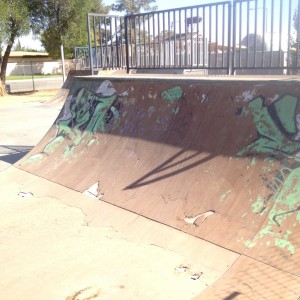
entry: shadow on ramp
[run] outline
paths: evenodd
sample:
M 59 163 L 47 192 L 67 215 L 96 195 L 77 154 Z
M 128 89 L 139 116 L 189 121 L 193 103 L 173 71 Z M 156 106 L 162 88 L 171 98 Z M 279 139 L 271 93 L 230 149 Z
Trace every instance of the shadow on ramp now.
M 19 168 L 82 193 L 88 192 L 95 198 L 164 224 L 239 254 L 238 262 L 231 267 L 227 273 L 199 297 L 203 299 L 233 299 L 254 293 L 256 298 L 279 299 L 294 299 L 300 287 L 299 277 L 300 269 L 300 241 L 299 237 L 300 223 L 299 201 L 300 187 L 300 92 L 299 83 L 284 81 L 256 81 L 183 79 L 111 78 L 75 78 L 64 106 L 54 125 L 41 142 L 19 163 Z M 280 279 L 284 284 L 278 284 L 274 291 L 269 276 Z M 286 282 L 292 282 L 292 294 L 286 287 Z M 260 280 L 251 277 L 255 269 Z M 263 277 L 264 272 L 268 273 L 268 278 Z

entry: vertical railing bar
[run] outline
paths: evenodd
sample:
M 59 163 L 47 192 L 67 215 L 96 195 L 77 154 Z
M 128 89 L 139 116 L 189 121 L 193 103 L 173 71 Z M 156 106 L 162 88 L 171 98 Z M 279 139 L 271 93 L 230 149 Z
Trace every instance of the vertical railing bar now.
M 185 28 L 185 40 L 184 55 L 185 53 L 184 58 L 184 66 L 186 67 L 188 64 L 187 55 L 188 53 L 187 49 L 188 51 L 187 38 L 188 33 L 187 24 L 187 10 L 185 7 L 184 12 Z
M 158 14 L 153 14 L 153 39 L 154 37 L 153 42 L 153 54 L 154 52 L 153 60 L 154 66 L 152 67 L 156 68 L 156 44 L 155 29 L 155 23 L 156 23 L 154 19 L 156 18 L 154 17 Z
M 125 63 L 125 68 L 126 66 L 126 56 L 125 57 L 124 54 L 124 45 L 125 39 L 122 37 L 125 37 L 125 21 L 123 17 L 122 16 L 120 20 L 121 24 L 121 33 L 122 49 L 122 69 L 124 69 L 124 61 Z M 125 45 L 125 55 L 126 55 L 126 43 Z
M 232 67 L 234 66 L 230 66 L 231 48 L 231 31 L 232 21 L 231 8 L 232 10 L 231 2 L 228 2 L 227 6 L 228 8 L 228 38 L 227 42 L 228 46 L 227 57 L 227 74 L 230 75 L 232 74 Z M 224 10 L 225 8 L 225 3 L 224 5 Z
M 278 67 L 280 67 L 281 56 L 282 44 L 282 0 L 280 0 L 280 7 L 279 14 L 280 12 L 279 28 L 279 45 L 278 62 Z
M 193 11 L 191 7 L 190 11 L 191 17 L 191 24 L 190 41 L 190 53 L 191 51 L 190 58 L 190 66 L 192 69 L 194 65 L 193 62 L 193 52 L 194 40 L 193 21 Z
M 273 39 L 274 27 L 273 29 L 274 25 L 274 0 L 272 0 L 271 3 L 271 37 L 270 54 L 270 67 L 272 67 L 273 53 Z
M 161 13 L 163 14 L 163 67 L 166 68 L 166 63 L 165 65 L 166 57 L 166 47 L 165 32 L 165 13 Z
M 170 11 L 168 11 L 168 44 L 169 42 L 168 46 L 169 45 L 168 49 L 169 47 L 168 52 L 169 53 L 168 56 L 169 62 L 168 66 L 170 69 L 171 65 L 171 34 L 170 30 L 171 32 L 170 28 L 171 30 L 170 15 Z
M 111 44 L 110 46 L 111 50 L 110 55 L 111 57 L 109 61 L 110 63 L 109 68 L 112 68 L 113 70 L 114 66 L 113 53 L 113 36 L 112 31 L 113 33 L 112 29 L 113 17 L 110 17 L 109 20 L 110 20 L 109 24 L 110 28 L 110 38 Z
M 205 48 L 206 40 L 206 32 L 205 28 L 206 30 L 205 21 L 206 21 L 205 14 L 205 8 L 203 5 L 202 10 L 202 17 L 203 15 L 202 22 L 203 38 L 202 43 L 203 53 L 202 51 L 203 61 L 203 67 L 207 67 L 208 69 L 208 66 L 205 66 L 205 61 L 207 53 L 206 52 L 206 46 Z
M 147 54 L 146 47 L 146 37 L 145 22 L 145 15 L 143 15 L 143 36 L 144 34 L 143 38 L 144 44 L 144 50 L 143 48 L 144 52 L 144 68 L 146 68 L 146 52 Z
M 181 11 L 182 11 L 180 8 L 179 13 L 179 66 L 181 69 L 182 65 L 182 52 L 181 54 L 182 50 L 182 35 L 181 20 Z
M 116 62 L 115 67 L 118 68 L 119 68 L 119 51 L 118 47 L 119 49 L 118 36 L 118 30 L 117 17 L 113 18 L 115 19 L 115 34 L 116 44 L 115 49 L 116 47 Z
M 158 68 L 162 67 L 161 66 L 161 51 L 160 36 L 160 13 L 158 13 L 158 23 L 157 21 L 158 27 Z
M 212 41 L 211 34 L 212 21 L 211 18 L 212 20 L 211 15 L 211 6 L 209 6 L 209 49 L 208 53 L 209 51 L 208 60 L 208 66 L 210 69 L 211 65 L 211 39 Z
M 290 50 L 291 44 L 290 46 L 291 40 L 291 12 L 292 8 L 291 3 L 292 0 L 289 0 L 289 8 L 288 15 L 289 13 L 288 22 L 288 40 L 287 57 L 288 61 L 287 62 L 287 67 L 289 71 L 290 66 L 292 65 L 290 59 L 291 61 L 291 48 Z M 290 74 L 290 71 L 289 72 Z
M 237 15 L 236 6 L 236 2 L 233 2 L 233 6 L 232 27 L 233 36 L 232 45 L 232 55 L 231 60 L 232 58 L 231 65 L 231 75 L 234 75 L 235 73 L 235 66 L 236 48 L 236 23 Z
M 95 53 L 94 51 L 95 55 L 95 62 L 93 60 L 93 64 L 95 63 L 95 66 L 97 70 L 99 67 L 97 56 L 97 41 L 96 26 L 97 28 L 96 24 L 96 20 L 95 22 L 96 17 L 94 15 L 93 18 L 93 25 L 94 37 Z M 99 30 L 99 37 L 101 41 L 101 31 Z M 100 28 L 102 27 L 100 27 L 100 21 L 99 23 L 99 27 Z M 101 51 L 101 48 L 100 49 Z M 94 68 L 94 65 L 93 66 Z M 102 65 L 101 66 L 102 68 Z
M 135 67 L 137 68 L 139 67 L 138 60 L 137 41 L 138 43 L 137 38 L 138 33 L 137 22 L 137 16 L 135 16 L 134 19 L 134 29 L 133 27 L 134 33 L 134 37 L 135 53 Z
M 241 49 L 242 33 L 242 3 L 239 3 L 239 64 L 238 66 L 240 69 L 241 65 L 241 61 L 242 53 L 241 51 L 242 47 Z M 235 45 L 234 46 L 235 48 Z
M 216 33 L 215 31 L 216 35 L 216 47 L 215 52 L 216 50 L 215 55 L 215 66 L 217 69 L 218 65 L 218 60 L 217 62 L 218 54 L 218 25 L 219 27 L 218 23 L 219 24 L 218 20 L 219 16 L 218 9 L 218 3 L 215 7 L 216 11 Z
M 296 40 L 297 44 L 296 57 L 296 68 L 300 67 L 299 66 L 299 58 L 300 52 L 299 54 L 300 48 L 300 0 L 298 0 L 297 17 L 298 17 L 297 24 L 297 42 Z M 298 70 L 297 73 L 298 75 Z
M 130 63 L 131 67 L 134 67 L 135 66 L 134 62 L 134 58 L 136 55 L 134 52 L 134 39 L 133 34 L 135 34 L 134 30 L 133 29 L 134 25 L 135 27 L 134 17 L 130 17 L 132 18 L 129 18 L 130 24 L 130 28 L 129 26 L 130 31 L 129 38 L 130 38 L 130 42 L 131 56 Z
M 199 67 L 199 51 L 200 53 L 199 44 L 199 22 L 200 24 L 199 17 L 199 6 L 197 9 L 197 27 L 196 36 L 197 34 L 196 39 L 196 54 L 197 52 L 196 65 L 198 69 Z
M 92 48 L 91 34 L 90 25 L 91 27 L 90 20 L 90 14 L 87 14 L 87 20 L 88 34 L 89 50 L 89 54 L 90 58 L 89 56 L 90 63 L 91 75 L 93 75 L 93 65 Z M 94 38 L 95 40 L 95 37 Z
M 257 10 L 258 12 L 257 4 L 257 0 L 255 0 L 254 5 L 255 3 L 254 10 L 254 15 L 255 13 L 254 17 L 255 21 L 254 28 L 255 35 L 254 44 L 254 54 L 253 67 L 256 67 L 256 63 L 257 47 Z
M 177 41 L 176 36 L 176 12 L 174 9 L 173 14 L 173 18 L 174 34 L 174 68 L 176 68 L 177 62 L 176 44 Z
M 249 29 L 250 23 L 249 19 L 250 11 L 250 1 L 247 1 L 247 42 L 246 59 L 246 66 L 248 69 L 249 65 Z
M 126 58 L 125 56 L 126 64 L 126 73 L 128 74 L 130 70 L 129 59 L 129 41 L 130 43 L 128 36 L 129 38 L 128 30 L 128 26 L 129 28 L 127 21 L 128 21 L 128 17 L 125 16 L 124 19 L 125 38 L 125 44 Z
M 148 65 L 146 62 L 146 67 L 150 68 L 148 67 L 150 67 L 151 59 L 151 41 L 150 26 L 151 15 L 149 13 L 148 16 L 148 21 L 147 19 L 148 25 L 147 23 L 148 29 Z M 146 52 L 145 55 L 146 57 Z
M 222 4 L 222 60 L 221 58 L 222 64 L 222 68 L 224 68 L 224 54 L 225 50 L 224 52 L 225 35 L 225 4 L 226 3 Z M 230 50 L 229 46 L 231 45 L 228 45 L 228 49 L 227 53 L 230 51 L 229 48 Z M 229 21 L 228 24 L 229 26 Z
M 263 68 L 265 64 L 265 57 L 264 59 L 265 53 L 265 46 L 266 44 L 265 39 L 266 23 L 266 0 L 263 0 L 263 25 L 262 42 L 262 49 L 261 64 Z
M 139 45 L 140 53 L 140 61 L 139 59 L 140 64 L 139 66 L 141 69 L 142 65 L 142 43 L 141 28 L 141 18 L 140 16 L 136 17 L 138 18 L 138 26 L 139 36 L 139 40 L 137 42 L 138 47 Z
M 108 67 L 108 44 L 107 29 L 107 17 L 104 17 L 104 21 L 105 33 L 105 50 L 106 48 L 105 63 L 107 69 Z

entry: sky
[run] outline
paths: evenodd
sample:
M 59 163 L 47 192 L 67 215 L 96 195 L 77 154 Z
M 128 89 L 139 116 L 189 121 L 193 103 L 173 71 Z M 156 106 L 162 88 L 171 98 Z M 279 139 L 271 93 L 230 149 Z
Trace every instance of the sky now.
M 158 10 L 162 10 L 173 9 L 181 7 L 185 7 L 192 6 L 207 4 L 212 3 L 219 2 L 222 0 L 156 0 L 156 5 L 158 6 Z M 41 50 L 43 49 L 41 44 L 38 39 L 34 40 L 32 36 L 28 36 L 20 38 L 21 45 L 25 47 L 29 47 L 34 49 Z M 262 29 L 262 13 L 263 11 L 260 6 L 258 9 L 258 27 L 258 34 L 260 29 Z M 271 30 L 271 26 L 267 24 L 271 22 L 270 18 L 266 18 L 266 33 Z M 108 5 L 115 3 L 115 0 L 102 0 L 103 4 Z M 112 11 L 108 14 L 115 15 L 119 13 Z M 273 31 L 273 35 L 279 30 L 274 28 Z M 287 26 L 283 26 L 282 31 L 287 30 Z M 279 13 L 275 6 L 275 12 L 274 10 L 275 15 Z M 250 8 L 250 14 L 253 14 L 253 9 L 254 8 Z M 250 15 L 250 20 L 253 19 L 254 21 L 254 16 Z M 283 9 L 287 9 L 284 5 Z M 243 36 L 247 33 L 243 32 Z M 251 7 L 253 3 L 251 1 Z M 276 21 L 274 26 L 276 27 Z M 253 23 L 251 26 L 254 27 Z M 268 3 L 271 1 L 267 1 Z M 242 6 L 245 7 L 247 6 Z
M 158 6 L 158 10 L 163 10 L 175 8 L 191 6 L 204 4 L 218 2 L 221 0 L 171 0 L 173 1 L 167 0 L 156 0 L 156 5 Z M 39 40 L 35 39 L 33 39 L 32 35 L 28 35 L 30 36 L 21 37 L 20 40 L 22 46 L 32 48 L 38 50 L 43 50 L 43 48 Z M 108 5 L 115 3 L 115 0 L 102 0 L 103 4 Z M 109 12 L 112 14 L 116 14 L 116 12 Z
M 217 2 L 220 2 L 220 0 L 156 0 L 155 6 L 156 5 L 158 6 L 158 10 L 163 10 L 175 8 L 184 7 L 190 6 L 199 5 Z M 115 0 L 103 0 L 103 3 L 107 5 L 111 5 L 111 4 L 115 3 Z

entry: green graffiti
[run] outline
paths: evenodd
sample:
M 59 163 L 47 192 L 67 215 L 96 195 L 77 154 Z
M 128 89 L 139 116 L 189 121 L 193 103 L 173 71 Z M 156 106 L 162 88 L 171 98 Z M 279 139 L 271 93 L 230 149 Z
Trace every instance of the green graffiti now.
M 300 225 L 300 205 L 299 201 L 300 189 L 300 168 L 295 168 L 297 169 L 292 170 L 285 181 L 282 188 L 279 192 L 275 197 L 275 203 L 272 208 L 268 216 L 268 224 L 260 230 L 260 231 L 255 237 L 253 241 L 248 241 L 244 244 L 249 247 L 254 247 L 258 241 L 264 237 L 273 237 L 275 246 L 277 246 L 288 251 L 292 254 L 294 254 L 294 247 L 292 243 L 288 240 L 291 233 L 293 233 L 289 230 L 284 231 L 281 227 L 287 219 L 289 217 L 296 214 L 296 219 Z M 262 199 L 258 199 L 254 205 L 254 209 L 260 209 L 262 203 Z
M 251 167 L 255 166 L 256 162 L 256 158 L 253 158 L 250 164 Z
M 280 172 L 274 179 L 273 185 L 275 194 L 272 197 L 274 203 L 272 208 L 268 215 L 267 223 L 257 234 L 253 240 L 248 240 L 243 244 L 250 248 L 258 245 L 262 245 L 262 238 L 268 247 L 272 245 L 288 251 L 292 256 L 295 252 L 295 248 L 290 239 L 292 231 L 288 229 L 283 229 L 291 222 L 287 219 L 293 216 L 300 225 L 300 203 L 299 199 L 300 191 L 300 176 L 299 157 L 294 156 L 300 149 L 300 142 L 291 138 L 299 131 L 296 124 L 296 112 L 298 101 L 296 97 L 289 95 L 285 95 L 268 106 L 264 105 L 264 99 L 259 97 L 249 102 L 248 107 L 244 108 L 243 115 L 251 114 L 257 129 L 258 134 L 258 138 L 238 152 L 238 155 L 249 153 L 262 153 L 274 156 L 281 154 L 289 159 L 281 160 L 284 165 Z M 259 196 L 252 206 L 253 213 L 262 215 L 265 211 L 265 201 Z M 272 167 L 266 166 L 262 167 L 263 173 L 270 173 L 274 164 L 274 158 L 266 157 L 264 161 L 271 164 Z
M 151 117 L 156 110 L 154 106 L 150 106 L 148 109 L 147 114 L 149 118 Z
M 177 107 L 172 110 L 172 113 L 176 115 L 177 113 L 178 115 L 179 110 L 180 110 L 178 105 Z
M 168 101 L 172 104 L 173 104 L 178 100 L 181 98 L 183 93 L 181 88 L 179 87 L 175 87 L 161 93 L 162 98 Z
M 228 190 L 224 192 L 223 192 L 221 196 L 220 197 L 220 201 L 222 201 L 223 202 L 228 196 L 232 191 L 233 190 Z
M 287 95 L 277 101 L 274 102 L 274 106 L 276 114 L 280 121 L 286 132 L 290 134 L 295 134 L 297 131 L 297 127 L 295 121 L 295 113 L 297 106 L 297 99 L 298 98 Z
M 119 126 L 120 116 L 119 110 L 121 106 L 120 96 L 117 95 L 116 91 L 112 86 L 111 82 L 105 79 L 94 93 L 84 88 L 80 88 L 75 95 L 70 95 L 67 100 L 64 109 L 64 115 L 56 121 L 57 131 L 54 138 L 44 148 L 39 157 L 35 155 L 26 160 L 25 163 L 29 163 L 53 152 L 63 144 L 65 144 L 63 150 L 63 157 L 66 158 L 69 156 L 75 157 L 76 155 L 74 151 L 79 145 L 83 144 L 88 147 L 94 144 L 97 140 L 96 132 L 101 132 L 105 133 L 107 129 L 114 130 Z
M 295 249 L 293 245 L 287 240 L 283 239 L 275 239 L 275 246 L 279 247 L 280 248 L 285 249 L 285 248 L 292 254 L 296 253 L 295 252 Z
M 264 205 L 264 202 L 263 197 L 262 199 L 259 195 L 257 199 L 252 205 L 252 209 L 254 213 L 258 214 L 260 212 Z
M 292 155 L 300 149 L 300 142 L 291 140 L 289 137 L 297 132 L 295 117 L 295 113 L 298 101 L 296 97 L 287 95 L 268 106 L 264 106 L 264 98 L 259 97 L 249 102 L 248 107 L 242 109 L 247 113 L 252 114 L 254 123 L 255 123 L 258 133 L 258 138 L 253 142 L 238 152 L 238 156 L 248 152 L 253 152 L 275 154 L 282 153 L 286 155 Z

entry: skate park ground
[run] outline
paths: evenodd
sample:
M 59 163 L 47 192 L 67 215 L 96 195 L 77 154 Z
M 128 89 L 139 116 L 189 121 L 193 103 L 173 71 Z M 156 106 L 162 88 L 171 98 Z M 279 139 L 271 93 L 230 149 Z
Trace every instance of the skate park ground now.
M 59 91 L 58 89 L 52 89 L 50 90 L 43 90 L 35 92 L 27 92 L 10 95 L 0 98 L 0 138 L 1 142 L 0 147 L 0 171 L 2 171 L 17 161 L 33 148 L 49 129 L 58 114 L 60 110 L 60 106 L 51 106 L 44 103 L 46 101 L 54 97 Z
M 13 166 L 0 173 L 1 199 L 1 230 L 0 247 L 2 271 L 0 273 L 0 294 L 3 299 L 204 299 L 298 299 L 300 289 L 297 258 L 299 238 L 292 240 L 296 246 L 295 254 L 290 257 L 283 248 L 280 259 L 273 248 L 261 248 L 266 252 L 263 258 L 233 250 L 207 241 L 162 223 L 108 203 L 100 198 L 88 197 L 77 189 L 71 188 L 66 184 L 58 184 L 56 179 L 51 180 L 45 179 L 28 169 Z M 1 115 L 2 165 L 3 170 L 27 153 L 46 133 L 61 109 L 61 104 L 53 105 L 44 100 L 49 99 L 46 95 L 44 99 L 36 97 L 37 101 L 23 98 L 21 104 L 17 99 L 1 104 Z M 290 82 L 294 86 L 300 85 L 296 78 L 283 78 L 279 79 L 279 83 Z M 150 101 L 154 100 L 156 85 L 152 84 L 152 88 L 146 91 Z M 201 105 L 206 105 L 207 101 L 204 94 L 198 94 Z M 174 90 L 170 88 L 168 95 L 174 102 Z M 201 226 L 191 224 L 192 232 L 196 232 Z M 113 84 L 117 85 L 120 79 L 108 78 Z M 227 86 L 219 83 L 222 95 Z M 223 200 L 230 201 L 228 194 L 222 194 Z M 267 81 L 254 84 L 257 89 Z M 58 168 L 52 159 L 53 165 L 48 168 Z M 215 80 L 206 78 L 206 84 Z M 208 91 L 219 88 L 213 85 Z M 252 85 L 248 81 L 246 91 Z M 177 115 L 177 110 L 172 110 L 173 115 Z M 280 264 L 287 270 L 282 272 Z M 275 78 L 269 78 L 269 85 Z M 74 173 L 81 173 L 70 167 Z M 266 94 L 269 90 L 261 88 Z M 74 175 L 67 172 L 66 177 Z M 67 168 L 71 161 L 66 161 Z M 246 169 L 254 167 L 249 164 Z M 99 78 L 100 82 L 107 78 Z M 242 97 L 250 97 L 247 93 Z M 146 146 L 151 147 L 147 141 Z

